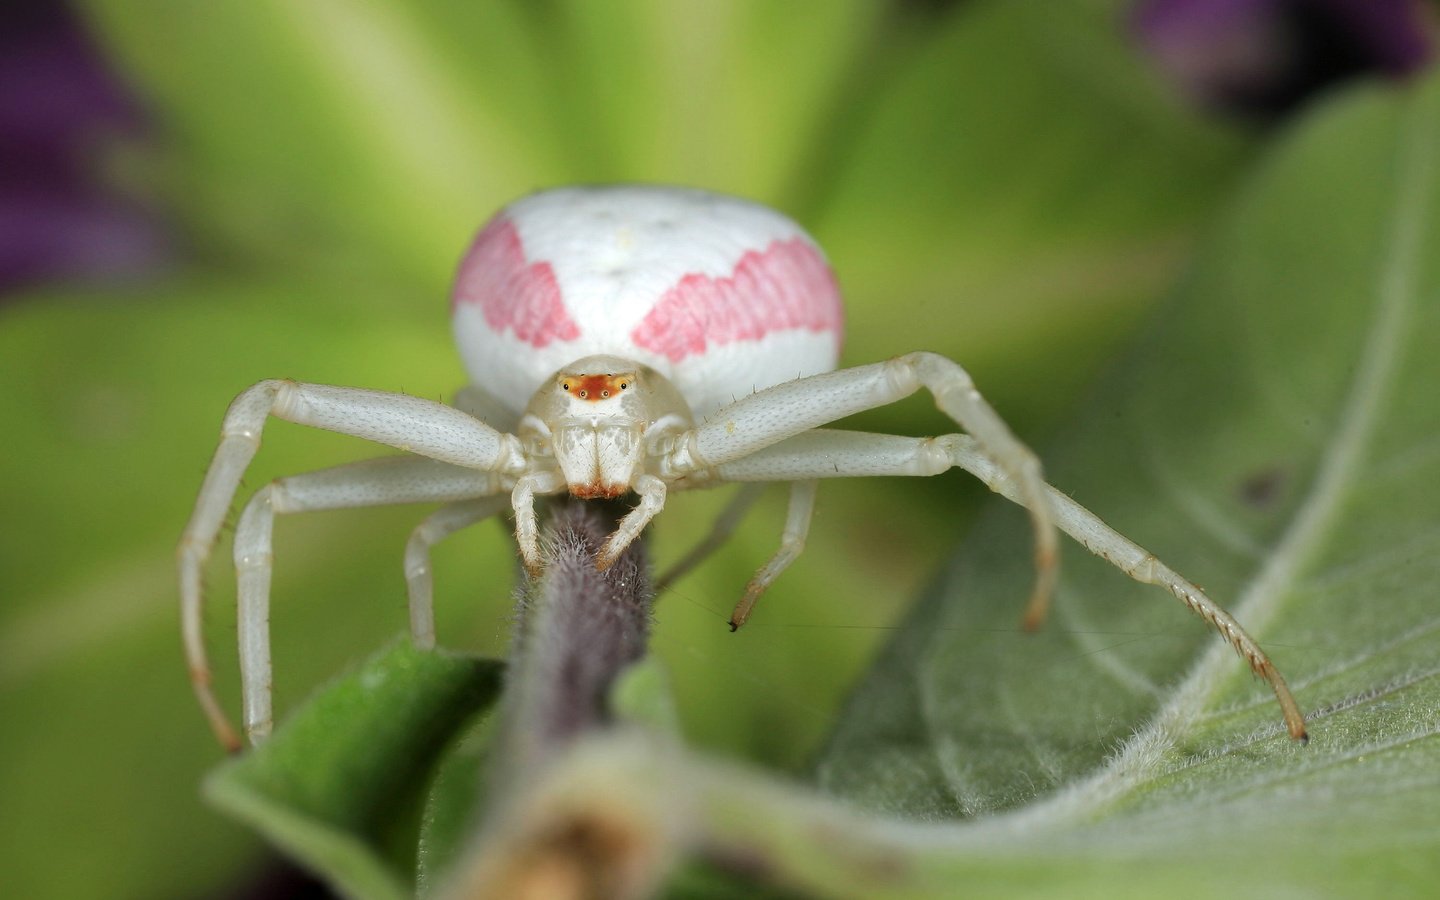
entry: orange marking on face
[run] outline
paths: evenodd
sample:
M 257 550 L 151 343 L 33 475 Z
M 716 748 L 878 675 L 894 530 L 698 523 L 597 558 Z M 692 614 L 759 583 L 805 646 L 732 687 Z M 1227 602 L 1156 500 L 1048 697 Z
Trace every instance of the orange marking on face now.
M 578 499 L 588 500 L 595 499 L 616 499 L 626 494 L 630 489 L 628 485 L 620 484 L 607 485 L 596 482 L 587 484 L 575 484 L 569 485 L 569 491 L 572 496 Z
M 599 375 L 581 374 L 561 378 L 561 388 L 578 399 L 594 402 L 613 398 L 632 387 L 634 376 L 628 373 Z

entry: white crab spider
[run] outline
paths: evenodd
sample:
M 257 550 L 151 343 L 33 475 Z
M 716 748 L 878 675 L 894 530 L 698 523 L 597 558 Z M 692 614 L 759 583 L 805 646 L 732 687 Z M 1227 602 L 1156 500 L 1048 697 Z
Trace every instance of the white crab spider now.
M 217 737 L 232 749 L 240 743 L 214 695 L 201 631 L 201 573 L 269 416 L 388 444 L 416 455 L 382 458 L 277 480 L 256 493 L 239 519 L 235 541 L 245 731 L 256 743 L 272 729 L 268 604 L 274 514 L 408 502 L 446 502 L 414 531 L 405 553 L 412 637 L 418 647 L 434 646 L 428 547 L 446 535 L 511 507 L 520 554 L 532 576 L 542 567 L 533 498 L 567 491 L 578 498 L 638 496 L 597 560 L 607 567 L 662 508 L 668 491 L 731 482 L 789 482 L 793 485 L 781 549 L 751 580 L 730 621 L 741 626 L 757 598 L 799 553 L 807 533 L 818 478 L 931 474 L 960 466 L 1029 511 L 1035 534 L 1037 578 L 1024 621 L 1032 628 L 1041 622 L 1057 575 L 1056 526 L 1139 581 L 1162 585 L 1215 628 L 1275 690 L 1291 737 L 1305 739 L 1304 718 L 1280 675 L 1254 640 L 1202 591 L 1043 480 L 1038 461 L 988 405 L 961 366 L 936 354 L 921 352 L 835 372 L 841 331 L 840 295 L 822 253 L 798 225 L 773 210 L 738 199 L 668 186 L 551 189 L 504 208 L 479 234 L 460 265 L 452 302 L 454 329 L 471 380 L 454 407 L 406 395 L 280 380 L 263 381 L 240 394 L 227 410 L 218 447 L 179 547 L 183 635 L 192 684 Z M 917 438 L 821 429 L 839 418 L 897 401 L 923 388 L 967 434 Z M 686 567 L 713 545 L 754 494 L 745 490 Z

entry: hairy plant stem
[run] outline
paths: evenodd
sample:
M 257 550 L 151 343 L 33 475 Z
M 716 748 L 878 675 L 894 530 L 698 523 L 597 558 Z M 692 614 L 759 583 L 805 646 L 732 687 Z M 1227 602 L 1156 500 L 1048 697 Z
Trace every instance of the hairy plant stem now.
M 600 572 L 594 560 L 627 508 L 614 501 L 582 501 L 567 497 L 550 504 L 542 547 L 546 567 L 539 579 L 524 578 L 517 601 L 517 619 L 510 656 L 498 754 L 492 765 L 491 784 L 496 799 L 539 774 L 548 762 L 584 733 L 602 727 L 610 720 L 606 701 L 611 685 L 624 669 L 644 656 L 650 630 L 653 593 L 643 539 L 634 541 L 609 569 Z
M 615 501 L 581 501 L 566 497 L 550 504 L 542 540 L 543 572 L 537 580 L 525 577 L 518 592 L 516 620 L 501 711 L 500 731 L 489 766 L 485 816 L 468 856 L 457 868 L 441 896 L 454 900 L 512 900 L 520 898 L 648 897 L 666 867 L 656 855 L 665 845 L 645 830 L 636 831 L 628 816 L 611 814 L 611 808 L 578 811 L 555 806 L 543 788 L 581 738 L 603 732 L 612 719 L 607 700 L 618 675 L 645 655 L 654 597 L 643 540 L 635 540 L 606 571 L 597 569 L 596 558 L 627 509 Z

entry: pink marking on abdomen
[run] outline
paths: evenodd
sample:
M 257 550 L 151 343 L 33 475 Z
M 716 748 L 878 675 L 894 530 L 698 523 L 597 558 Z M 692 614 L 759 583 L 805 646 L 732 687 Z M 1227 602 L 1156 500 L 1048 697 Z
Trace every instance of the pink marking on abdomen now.
M 819 252 L 801 237 L 771 243 L 764 251 L 746 251 L 730 276 L 717 278 L 698 274 L 687 275 L 667 291 L 630 336 L 637 345 L 677 362 L 689 355 L 704 353 L 709 345 L 759 339 L 775 331 L 804 329 L 815 332 L 833 331 L 838 346 L 843 316 L 838 289 L 833 274 Z
M 514 225 L 507 217 L 499 216 L 490 222 L 477 236 L 461 263 L 452 299 L 452 308 L 461 303 L 478 304 L 487 324 L 498 333 L 510 326 L 519 339 L 539 348 L 554 340 L 569 341 L 580 337 L 580 329 L 567 312 L 552 266 L 547 262 L 527 263 L 522 242 Z

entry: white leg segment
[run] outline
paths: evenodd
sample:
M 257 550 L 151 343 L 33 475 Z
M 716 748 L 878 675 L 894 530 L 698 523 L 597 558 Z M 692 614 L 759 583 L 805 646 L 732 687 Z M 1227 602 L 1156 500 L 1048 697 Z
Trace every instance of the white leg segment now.
M 238 525 L 233 549 L 237 573 L 237 611 L 240 665 L 242 681 L 242 714 L 244 730 L 252 745 L 262 741 L 270 734 L 272 719 L 272 671 L 269 636 L 269 590 L 273 565 L 272 543 L 274 484 L 257 491 L 243 512 Z
M 660 478 L 646 474 L 634 479 L 633 488 L 640 498 L 640 503 L 622 519 L 608 540 L 597 559 L 597 567 L 602 571 L 609 568 L 663 507 L 667 493 L 667 486 Z
M 832 429 L 816 429 L 792 437 L 740 459 L 714 467 L 723 481 L 752 482 L 795 481 L 820 478 L 894 476 L 933 476 L 946 471 L 954 465 L 940 438 L 920 438 Z
M 788 481 L 793 479 L 893 475 L 930 476 L 958 466 L 973 474 L 993 490 L 1022 506 L 1030 506 L 1030 496 L 988 453 L 977 439 L 968 435 L 950 435 L 934 438 L 914 438 L 832 430 L 818 430 L 801 434 L 736 461 L 715 467 L 722 479 L 738 481 Z M 1137 581 L 1162 586 L 1216 630 L 1276 692 L 1291 737 L 1302 741 L 1306 736 L 1304 717 L 1280 673 L 1255 641 L 1223 607 L 1139 545 L 1109 527 L 1100 518 L 1062 492 L 1043 485 L 1056 524 L 1072 538 Z
M 725 543 L 765 490 L 763 484 L 753 483 L 743 485 L 712 524 L 710 532 L 681 559 L 672 565 L 656 582 L 656 594 L 663 593 L 667 588 L 701 563 Z
M 271 416 L 368 439 L 467 468 L 511 474 L 523 472 L 524 462 L 518 439 L 499 432 L 461 411 L 425 399 L 368 390 L 270 380 L 254 385 L 235 398 L 226 414 L 218 447 L 177 550 L 181 598 L 182 634 L 193 688 L 219 740 L 234 750 L 240 743 L 213 695 L 201 628 L 202 572 L 244 472 L 259 447 L 264 423 Z
M 525 475 L 517 479 L 511 494 L 511 501 L 516 523 L 516 538 L 523 564 L 532 578 L 539 578 L 543 567 L 538 538 L 538 524 L 534 501 L 536 496 L 556 493 L 565 489 L 566 484 L 562 475 L 557 472 L 540 472 Z
M 237 574 L 237 599 L 244 726 L 251 743 L 258 743 L 270 734 L 272 723 L 271 691 L 272 679 L 269 633 L 269 591 L 273 566 L 273 522 L 275 514 L 417 502 L 451 501 L 495 493 L 498 476 L 418 457 L 404 456 L 375 459 L 277 480 L 258 491 L 246 506 L 237 526 L 234 551 Z
M 510 502 L 507 496 L 499 495 L 449 504 L 432 514 L 413 530 L 405 549 L 404 568 L 408 591 L 412 641 L 418 649 L 432 649 L 436 644 L 433 605 L 433 577 L 430 562 L 430 550 L 435 544 L 454 533 L 503 511 Z
M 750 580 L 744 594 L 732 613 L 729 624 L 732 632 L 742 626 L 749 617 L 759 597 L 794 561 L 803 550 L 811 522 L 818 483 L 815 479 L 792 483 L 788 510 L 779 550 Z
M 931 392 L 938 407 L 974 437 L 1005 478 L 1014 482 L 1033 523 L 1037 577 L 1025 620 L 1036 625 L 1043 619 L 1057 575 L 1057 542 L 1049 500 L 1037 458 L 1012 432 L 976 389 L 968 374 L 957 363 L 936 354 L 917 351 L 885 362 L 802 378 L 760 391 L 725 408 L 680 440 L 667 462 L 670 470 L 681 473 L 732 463 L 780 441 L 854 413 L 895 402 L 924 387 Z

